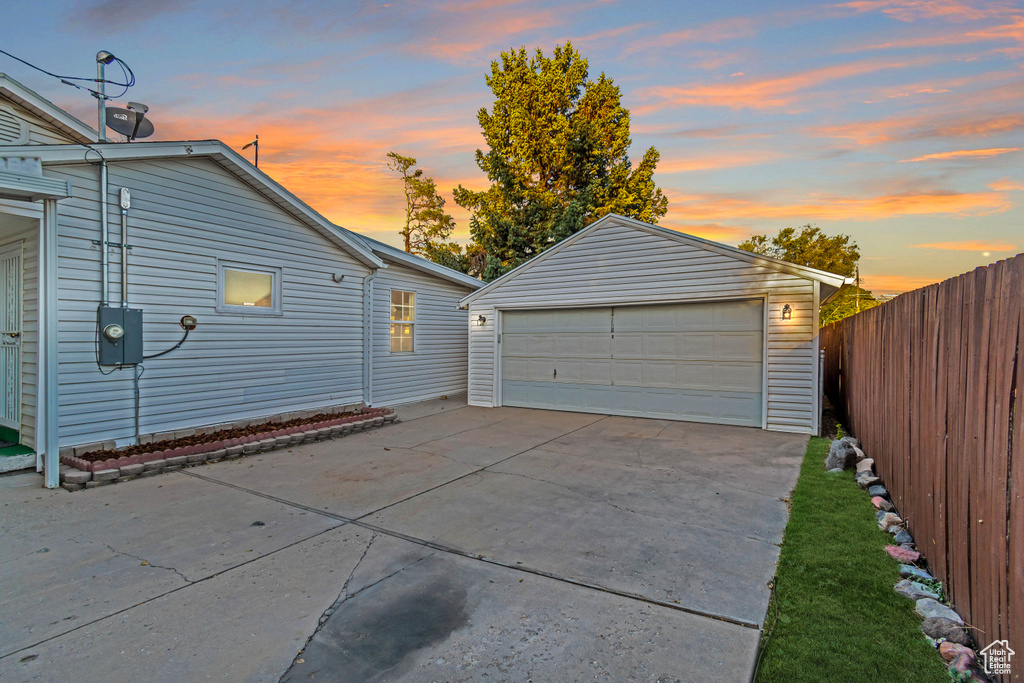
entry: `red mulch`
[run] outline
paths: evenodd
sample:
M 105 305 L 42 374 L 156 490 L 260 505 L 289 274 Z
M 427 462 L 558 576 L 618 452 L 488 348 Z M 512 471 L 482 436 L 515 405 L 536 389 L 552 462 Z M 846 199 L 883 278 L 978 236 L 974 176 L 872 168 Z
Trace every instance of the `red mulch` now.
M 343 413 L 322 413 L 306 418 L 295 419 L 285 422 L 272 422 L 241 428 L 228 428 L 210 434 L 196 435 L 175 439 L 136 445 L 117 450 L 109 449 L 90 452 L 76 457 L 89 462 L 101 461 L 157 451 L 166 451 L 171 449 L 236 438 L 308 424 L 328 421 L 360 414 L 360 412 L 347 412 Z

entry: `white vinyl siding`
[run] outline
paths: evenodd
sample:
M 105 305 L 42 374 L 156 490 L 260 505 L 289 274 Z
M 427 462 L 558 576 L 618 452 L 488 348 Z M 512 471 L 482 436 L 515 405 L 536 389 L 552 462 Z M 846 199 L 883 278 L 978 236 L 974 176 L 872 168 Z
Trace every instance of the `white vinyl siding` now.
M 0 105 L 4 106 L 20 120 L 22 128 L 25 134 L 21 143 L 7 143 L 11 144 L 64 144 L 76 142 L 73 138 L 60 131 L 57 126 L 44 120 L 26 109 L 22 106 L 1 96 L 0 97 Z
M 369 271 L 347 254 L 207 158 L 109 163 L 111 207 L 115 207 L 118 188 L 129 187 L 133 197 L 129 212 L 128 305 L 144 309 L 145 354 L 167 350 L 181 339 L 180 316 L 196 315 L 199 325 L 179 351 L 146 362 L 141 384 L 141 431 L 148 432 L 190 427 L 286 411 L 362 401 L 363 279 Z M 46 175 L 71 180 L 74 196 L 59 203 L 60 326 L 60 444 L 64 446 L 109 439 L 128 439 L 134 435 L 132 376 L 128 370 L 101 376 L 95 362 L 96 310 L 100 295 L 99 219 L 97 165 L 47 165 Z M 223 314 L 218 312 L 218 260 L 273 265 L 281 270 L 281 316 Z M 110 249 L 110 299 L 120 302 L 120 253 Z M 110 211 L 113 235 L 119 230 L 118 211 Z M 331 277 L 338 272 L 346 276 L 339 284 Z
M 468 313 L 457 308 L 459 300 L 471 292 L 471 288 L 452 283 L 389 260 L 384 256 L 388 267 L 379 271 L 374 280 L 374 320 L 372 372 L 372 398 L 374 405 L 398 404 L 466 391 L 468 356 Z M 391 353 L 390 321 L 391 295 L 393 291 L 415 292 L 415 353 Z
M 769 429 L 810 433 L 817 424 L 815 399 L 817 334 L 814 311 L 817 304 L 813 280 L 771 269 L 611 220 L 468 304 L 471 320 L 483 314 L 487 320 L 483 326 L 470 326 L 469 403 L 491 407 L 499 403 L 496 362 L 496 312 L 528 309 L 678 303 L 712 300 L 761 299 L 765 301 L 766 341 L 764 373 L 767 390 L 764 425 Z M 781 320 L 781 307 L 788 302 L 793 308 L 792 320 Z

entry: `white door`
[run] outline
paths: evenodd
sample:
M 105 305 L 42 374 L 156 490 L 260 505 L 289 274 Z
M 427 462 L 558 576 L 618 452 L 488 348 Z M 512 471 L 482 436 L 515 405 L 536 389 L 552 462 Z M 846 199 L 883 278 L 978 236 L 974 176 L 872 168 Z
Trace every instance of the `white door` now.
M 763 305 L 761 300 L 605 308 L 503 312 L 501 383 L 503 405 L 753 426 L 762 427 Z
M 21 376 L 22 294 L 22 249 L 20 244 L 0 249 L 0 426 L 20 430 Z

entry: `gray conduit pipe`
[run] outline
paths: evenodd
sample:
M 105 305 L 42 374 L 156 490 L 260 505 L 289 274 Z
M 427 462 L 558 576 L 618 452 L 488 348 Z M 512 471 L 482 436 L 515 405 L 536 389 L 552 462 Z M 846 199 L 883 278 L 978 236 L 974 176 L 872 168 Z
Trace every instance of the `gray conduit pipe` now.
M 101 306 L 107 306 L 109 299 L 109 270 L 108 247 L 108 187 L 107 164 L 104 158 L 100 166 L 100 206 L 101 238 L 100 236 L 102 282 L 101 289 Z

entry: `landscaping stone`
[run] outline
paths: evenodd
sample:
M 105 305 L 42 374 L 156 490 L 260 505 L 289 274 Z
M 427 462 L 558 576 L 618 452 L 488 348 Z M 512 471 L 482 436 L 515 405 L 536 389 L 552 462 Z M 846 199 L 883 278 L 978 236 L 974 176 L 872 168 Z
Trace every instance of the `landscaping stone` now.
M 167 465 L 174 467 L 181 467 L 187 464 L 188 460 L 188 455 L 182 455 L 181 456 L 177 456 L 167 459 Z
M 894 589 L 897 593 L 915 602 L 920 599 L 927 598 L 938 599 L 939 595 L 935 591 L 928 587 L 912 581 L 907 578 L 895 584 Z
M 840 474 L 844 472 L 843 468 L 837 467 L 828 470 L 826 471 L 830 474 Z
M 961 656 L 967 654 L 974 658 L 974 654 L 972 649 L 961 644 L 948 641 L 940 644 L 939 649 L 940 654 L 946 662 L 951 662 Z
M 873 487 L 881 481 L 878 477 L 868 473 L 864 473 L 856 476 L 856 482 L 861 488 L 866 490 Z
M 145 463 L 144 470 L 143 472 L 161 472 L 166 467 L 167 461 L 164 459 L 158 459 Z
M 933 617 L 940 617 L 951 620 L 962 626 L 964 622 L 962 619 L 955 611 L 932 598 L 923 598 L 916 602 L 915 610 L 917 614 L 926 619 Z
M 91 480 L 93 475 L 91 472 L 87 472 L 75 469 L 72 469 L 65 473 L 62 473 L 61 477 L 64 483 L 75 485 L 82 485 Z
M 99 481 L 93 480 L 85 483 L 84 486 L 87 489 L 91 489 L 112 484 L 115 482 L 109 480 Z
M 872 504 L 877 508 L 883 511 L 894 511 L 894 506 L 887 499 L 880 496 L 876 496 L 871 499 Z
M 838 440 L 849 446 L 854 447 L 860 449 L 861 447 L 859 440 L 854 437 L 850 436 L 845 436 Z
M 855 467 L 858 474 L 864 472 L 871 472 L 874 464 L 874 460 L 870 458 L 866 458 L 856 463 Z
M 900 575 L 904 578 L 933 580 L 934 578 L 930 573 L 916 566 L 907 564 L 903 564 L 899 566 Z
M 905 543 L 900 545 L 901 549 L 912 551 L 916 549 L 915 545 L 911 543 Z
M 198 464 L 202 462 L 207 459 L 208 455 L 207 453 L 194 453 L 186 456 L 185 455 L 187 464 L 191 465 Z
M 242 453 L 245 447 L 245 444 L 236 444 L 226 448 L 226 453 L 222 457 L 232 457 Z
M 259 452 L 261 447 L 259 442 L 253 442 L 245 443 L 240 453 L 243 454 L 253 454 Z M 230 448 L 228 451 L 228 457 L 234 457 L 240 454 L 238 451 L 232 453 Z
M 206 461 L 218 461 L 227 457 L 230 449 L 220 449 L 206 454 Z
M 947 641 L 967 646 L 971 646 L 971 639 L 965 629 L 956 622 L 944 617 L 929 617 L 924 620 L 921 626 L 922 632 L 927 636 L 936 640 L 943 639 Z
M 902 548 L 898 546 L 889 545 L 885 547 L 885 551 L 894 559 L 903 563 L 915 562 L 920 559 L 920 553 L 914 550 Z
M 92 473 L 92 482 L 109 482 L 118 478 L 121 474 L 119 469 L 109 469 L 97 471 Z
M 868 488 L 868 492 L 872 497 L 877 496 L 884 497 L 888 497 L 888 493 L 884 486 L 880 485 L 875 485 Z
M 145 466 L 143 463 L 136 463 L 123 466 L 120 469 L 120 473 L 122 477 L 129 476 L 134 476 L 140 473 L 144 470 Z
M 837 468 L 845 469 L 854 465 L 856 458 L 856 453 L 852 445 L 844 439 L 834 440 L 831 445 L 828 455 L 825 461 L 825 470 Z
M 259 452 L 264 452 L 268 451 L 273 450 L 276 444 L 276 438 L 266 438 L 256 442 L 259 448 Z
M 895 534 L 894 539 L 895 542 L 902 545 L 905 544 L 913 544 L 913 539 L 912 535 L 908 533 L 905 529 L 900 529 L 898 533 Z
M 892 526 L 896 526 L 902 523 L 902 519 L 895 513 L 891 512 L 886 512 L 878 517 L 878 524 L 879 528 L 885 530 Z
M 66 481 L 60 484 L 61 487 L 70 492 L 78 491 L 84 489 L 84 484 L 80 483 L 72 483 Z
M 865 454 L 858 445 L 853 445 L 853 448 L 856 455 L 855 458 L 855 462 L 859 463 L 868 457 Z

